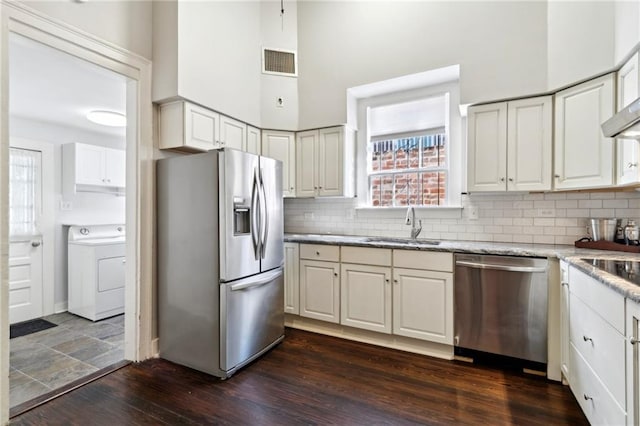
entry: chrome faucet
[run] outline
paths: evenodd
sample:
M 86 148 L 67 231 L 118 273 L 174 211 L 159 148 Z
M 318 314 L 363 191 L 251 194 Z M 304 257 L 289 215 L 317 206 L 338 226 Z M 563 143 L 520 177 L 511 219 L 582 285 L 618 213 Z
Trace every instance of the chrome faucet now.
M 422 230 L 422 225 L 421 220 L 418 221 L 419 225 L 416 227 L 415 211 L 413 206 L 409 206 L 406 214 L 405 225 L 412 225 L 411 232 L 411 239 L 416 239 Z

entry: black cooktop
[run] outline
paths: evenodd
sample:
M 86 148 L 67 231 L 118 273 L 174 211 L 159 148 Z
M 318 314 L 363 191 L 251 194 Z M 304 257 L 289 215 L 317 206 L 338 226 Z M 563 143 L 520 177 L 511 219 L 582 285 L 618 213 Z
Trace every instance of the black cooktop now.
M 636 261 L 608 260 L 587 258 L 580 259 L 580 260 L 582 260 L 599 269 L 617 276 L 637 285 L 640 285 L 640 260 Z

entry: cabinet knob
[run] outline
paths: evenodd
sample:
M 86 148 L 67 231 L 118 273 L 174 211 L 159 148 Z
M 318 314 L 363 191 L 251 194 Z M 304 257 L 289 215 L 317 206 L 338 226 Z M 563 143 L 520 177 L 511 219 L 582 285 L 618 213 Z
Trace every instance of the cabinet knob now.
M 334 277 L 338 277 L 338 273 L 336 272 L 334 272 Z
M 393 282 L 397 284 L 398 282 L 398 280 L 397 279 L 392 280 L 395 281 Z
M 583 394 L 584 399 L 588 401 L 588 400 L 592 400 L 594 399 L 586 394 Z
M 570 284 L 567 282 L 562 282 L 561 285 L 563 286 L 567 286 Z
M 389 283 L 391 281 L 389 279 L 385 279 L 385 282 Z
M 294 187 L 290 187 L 290 191 L 293 191 L 294 189 Z
M 324 187 L 320 186 L 317 188 L 321 189 Z
M 500 179 L 501 182 L 504 182 L 505 180 L 504 176 L 503 178 L 502 176 Z
M 317 190 L 319 188 L 316 186 L 314 186 L 314 190 Z
M 592 338 L 588 337 L 583 335 L 583 340 L 586 342 L 590 341 L 593 344 L 594 343 Z
M 559 174 L 555 174 L 554 177 L 556 178 L 560 178 L 560 175 Z
M 319 256 L 320 255 L 319 251 L 316 251 L 316 255 Z
M 638 166 L 638 163 L 633 163 L 629 162 L 627 166 L 627 168 L 629 168 L 630 169 Z
M 39 247 L 41 244 L 41 242 L 39 241 L 32 241 L 31 243 L 32 247 Z
M 629 340 L 630 344 L 635 345 L 638 343 L 638 339 L 637 339 L 633 337 L 632 336 Z
M 508 178 L 509 182 L 513 182 L 514 181 L 513 178 Z

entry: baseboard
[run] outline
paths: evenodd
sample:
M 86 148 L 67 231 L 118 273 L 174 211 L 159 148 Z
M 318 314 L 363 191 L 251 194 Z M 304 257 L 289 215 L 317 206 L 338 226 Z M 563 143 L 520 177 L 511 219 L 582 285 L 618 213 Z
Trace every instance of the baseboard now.
M 63 302 L 59 303 L 56 303 L 54 306 L 54 312 L 56 313 L 60 313 L 68 311 L 68 302 Z
M 385 347 L 428 356 L 449 360 L 454 360 L 454 350 L 453 346 L 388 334 L 384 334 L 311 319 L 289 314 L 285 314 L 285 325 L 289 327 L 312 332 Z

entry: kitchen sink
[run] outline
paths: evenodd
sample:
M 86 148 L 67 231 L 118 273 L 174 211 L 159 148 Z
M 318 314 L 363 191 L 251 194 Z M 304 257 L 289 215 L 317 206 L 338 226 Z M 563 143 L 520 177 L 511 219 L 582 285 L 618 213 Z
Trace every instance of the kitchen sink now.
M 364 239 L 365 242 L 378 243 L 391 243 L 395 244 L 418 245 L 439 245 L 441 241 L 433 240 L 420 240 L 404 238 L 377 237 L 368 237 Z

